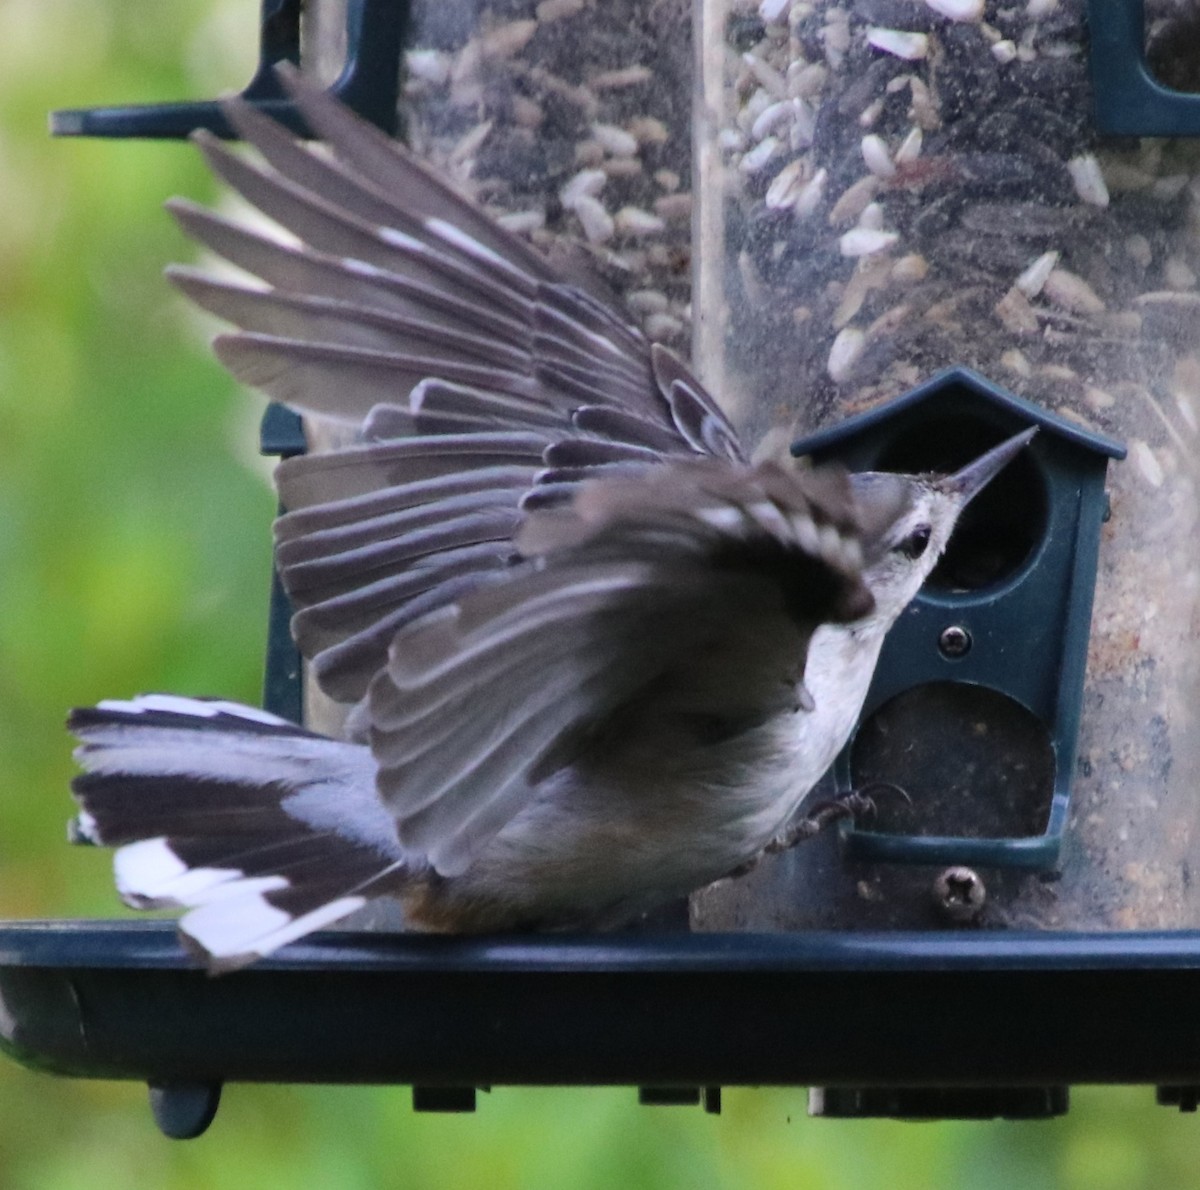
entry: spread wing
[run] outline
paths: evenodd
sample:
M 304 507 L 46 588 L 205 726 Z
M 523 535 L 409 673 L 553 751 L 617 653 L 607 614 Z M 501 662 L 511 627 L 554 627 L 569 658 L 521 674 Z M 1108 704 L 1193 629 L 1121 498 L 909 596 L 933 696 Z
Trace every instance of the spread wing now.
M 226 105 L 232 123 L 263 159 L 253 164 L 202 132 L 195 138 L 216 173 L 283 230 L 288 238 L 262 234 L 179 199 L 170 205 L 186 232 L 251 275 L 247 282 L 220 281 L 177 266 L 172 279 L 195 301 L 240 329 L 216 339 L 216 353 L 237 377 L 294 409 L 341 423 L 358 438 L 348 449 L 285 461 L 276 476 L 286 514 L 277 521 L 277 560 L 295 609 L 293 632 L 325 692 L 343 703 L 361 700 L 401 626 L 504 574 L 516 556 L 512 538 L 527 509 L 569 499 L 583 477 L 629 475 L 666 459 L 708 457 L 743 462 L 736 435 L 717 405 L 679 359 L 649 341 L 612 307 L 562 278 L 541 254 L 494 222 L 399 145 L 292 72 L 285 79 L 306 119 L 325 143 L 310 147 L 239 99 Z
M 355 436 L 349 447 L 285 461 L 276 474 L 285 512 L 277 523 L 277 560 L 295 608 L 294 633 L 326 693 L 346 703 L 365 699 L 380 795 L 396 819 L 402 844 L 446 873 L 458 871 L 624 708 L 664 706 L 684 725 L 749 722 L 796 698 L 808 637 L 820 622 L 857 618 L 872 602 L 861 580 L 851 501 L 844 475 L 749 467 L 727 420 L 682 361 L 647 340 L 608 304 L 564 280 L 539 253 L 499 227 L 402 148 L 296 76 L 284 80 L 324 145 L 307 146 L 239 100 L 228 104 L 230 121 L 264 160 L 254 165 L 202 133 L 195 138 L 217 173 L 286 232 L 286 238 L 259 233 L 184 202 L 172 207 L 183 228 L 252 277 L 232 283 L 176 268 L 173 278 L 193 299 L 239 328 L 218 338 L 216 352 L 237 377 L 301 412 L 334 420 Z M 696 666 L 714 655 L 731 661 L 706 680 Z

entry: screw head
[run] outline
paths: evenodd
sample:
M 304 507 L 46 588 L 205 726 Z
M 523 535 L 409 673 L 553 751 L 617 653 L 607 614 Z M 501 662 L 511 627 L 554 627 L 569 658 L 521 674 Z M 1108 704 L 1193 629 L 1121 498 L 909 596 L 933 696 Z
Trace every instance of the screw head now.
M 965 866 L 953 866 L 940 873 L 934 881 L 932 892 L 935 907 L 942 916 L 952 923 L 964 924 L 974 921 L 982 911 L 986 898 L 986 888 L 977 873 Z
M 944 629 L 939 636 L 938 647 L 943 656 L 949 659 L 957 659 L 966 655 L 972 647 L 972 637 L 967 629 L 959 625 L 950 625 Z

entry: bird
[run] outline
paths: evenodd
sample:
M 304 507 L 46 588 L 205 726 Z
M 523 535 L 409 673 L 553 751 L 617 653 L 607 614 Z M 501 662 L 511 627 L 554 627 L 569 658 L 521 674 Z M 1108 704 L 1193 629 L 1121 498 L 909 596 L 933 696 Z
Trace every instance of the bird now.
M 275 475 L 282 511 L 274 527 L 276 566 L 293 606 L 292 632 L 318 686 L 348 712 L 336 737 L 229 700 L 151 693 L 72 710 L 67 726 L 78 740 L 73 837 L 113 848 L 116 891 L 133 908 L 183 907 L 179 939 L 213 973 L 236 970 L 385 896 L 399 906 L 404 931 L 458 933 L 611 928 L 742 868 L 793 831 L 798 808 L 853 732 L 886 633 L 933 569 L 964 506 L 1024 447 L 1033 430 L 1014 436 L 952 474 L 905 475 L 752 460 L 721 408 L 681 358 L 648 340 L 573 264 L 556 263 L 497 223 L 418 158 L 293 71 L 281 79 L 316 137 L 316 148 L 239 98 L 224 109 L 254 161 L 200 131 L 192 137 L 216 175 L 283 230 L 269 233 L 179 198 L 167 205 L 188 235 L 243 271 L 236 281 L 176 265 L 167 274 L 190 299 L 234 327 L 214 340 L 215 353 L 236 378 L 331 430 L 333 449 L 282 460 Z

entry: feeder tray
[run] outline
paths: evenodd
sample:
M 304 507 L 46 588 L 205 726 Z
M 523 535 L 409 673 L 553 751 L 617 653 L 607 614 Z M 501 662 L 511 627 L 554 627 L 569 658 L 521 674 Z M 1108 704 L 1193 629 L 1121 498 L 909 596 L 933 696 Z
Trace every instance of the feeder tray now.
M 0 1047 L 25 1066 L 61 1075 L 147 1081 L 159 1123 L 172 1135 L 197 1135 L 212 1117 L 223 1082 L 411 1083 L 417 1109 L 470 1110 L 476 1089 L 504 1085 L 628 1085 L 641 1087 L 643 1103 L 702 1103 L 715 1110 L 720 1086 L 813 1086 L 823 1114 L 1031 1118 L 1064 1111 L 1071 1083 L 1146 1083 L 1160 1086 L 1160 1099 L 1193 1110 L 1200 1090 L 1200 1027 L 1190 1024 L 1200 988 L 1200 932 L 1130 934 L 928 933 L 761 935 L 622 934 L 463 938 L 322 933 L 234 974 L 212 979 L 179 947 L 171 922 L 25 922 L 0 925 Z

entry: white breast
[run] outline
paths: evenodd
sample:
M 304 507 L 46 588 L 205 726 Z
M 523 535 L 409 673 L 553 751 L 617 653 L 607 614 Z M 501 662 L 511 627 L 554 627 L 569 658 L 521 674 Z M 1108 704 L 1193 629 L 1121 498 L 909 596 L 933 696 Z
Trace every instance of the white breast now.
M 883 632 L 826 625 L 818 629 L 811 639 L 805 673 L 805 681 L 815 704 L 813 711 L 796 715 L 791 747 L 795 800 L 792 810 L 824 774 L 850 737 L 865 701 L 884 637 Z

